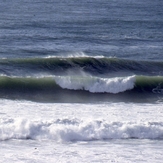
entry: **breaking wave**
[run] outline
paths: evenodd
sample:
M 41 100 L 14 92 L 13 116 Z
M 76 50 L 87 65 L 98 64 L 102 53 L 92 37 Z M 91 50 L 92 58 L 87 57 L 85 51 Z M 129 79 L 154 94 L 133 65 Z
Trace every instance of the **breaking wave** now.
M 102 101 L 108 101 L 114 99 L 125 99 L 129 101 L 137 99 L 138 100 L 148 99 L 148 95 L 151 99 L 151 96 L 158 98 L 163 96 L 163 76 L 153 76 L 155 77 L 147 76 L 132 76 L 122 77 L 106 78 L 90 76 L 60 76 L 38 77 L 16 77 L 0 76 L 0 97 L 10 99 L 23 99 L 42 102 L 46 101 L 47 102 L 85 102 L 83 101 L 91 102 L 88 100 L 95 101 L 99 100 Z M 159 100 L 155 99 L 153 100 Z
M 69 77 L 71 76 L 65 77 L 61 77 L 61 76 L 55 78 L 57 84 L 63 88 L 74 90 L 85 90 L 94 93 L 112 93 L 117 94 L 115 93 L 123 92 L 127 90 L 133 89 L 134 87 L 135 78 L 134 76 L 121 78 L 120 77 L 112 78 L 104 78 L 86 77 Z
M 59 142 L 62 141 L 90 141 L 95 140 L 116 139 L 163 139 L 163 122 L 110 122 L 103 120 L 97 120 L 83 121 L 76 119 L 59 119 L 52 121 L 32 121 L 27 119 L 23 119 L 17 118 L 19 119 L 1 119 L 0 124 L 0 139 L 1 141 L 13 139 L 36 139 L 40 140 L 45 139 L 51 139 Z
M 37 101 L 45 101 L 58 102 L 58 99 L 61 103 L 65 99 L 70 99 L 71 96 L 74 99 L 78 98 L 76 102 L 82 102 L 78 99 L 88 100 L 88 103 L 90 99 L 103 101 L 107 101 L 110 99 L 121 99 L 125 96 L 125 99 L 146 99 L 151 102 L 151 93 L 154 98 L 157 96 L 163 96 L 163 62 L 149 61 L 138 61 L 115 58 L 97 57 L 90 57 L 81 55 L 81 57 L 77 56 L 63 57 L 37 58 L 0 59 L 0 98 L 15 99 L 25 99 Z M 153 101 L 157 100 L 159 99 L 155 99 Z M 150 99 L 147 97 L 150 96 Z

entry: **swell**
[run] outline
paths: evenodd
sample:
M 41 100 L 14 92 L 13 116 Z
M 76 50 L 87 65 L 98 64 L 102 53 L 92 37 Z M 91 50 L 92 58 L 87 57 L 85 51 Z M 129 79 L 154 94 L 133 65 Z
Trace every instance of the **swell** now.
M 0 62 L 0 73 L 4 75 L 13 75 L 20 76 L 24 74 L 39 73 L 47 73 L 52 74 L 54 75 L 63 73 L 63 74 L 69 70 L 81 70 L 88 73 L 96 75 L 99 74 L 103 74 L 115 72 L 128 72 L 139 75 L 143 74 L 144 75 L 162 75 L 163 69 L 163 62 L 149 61 L 138 61 L 122 59 L 114 58 L 108 58 L 104 57 L 100 58 L 86 57 L 69 57 L 65 58 L 61 57 L 57 57 L 51 58 L 53 57 L 49 58 L 32 58 L 20 59 L 22 58 L 16 59 L 1 59 Z M 15 70 L 14 72 L 11 70 Z
M 107 78 L 103 78 L 88 76 L 80 77 L 82 76 L 55 76 L 38 78 L 28 77 L 25 78 L 21 77 L 14 77 L 0 76 L 0 98 L 17 99 L 24 99 L 43 102 L 81 102 L 104 101 L 139 101 L 145 101 L 152 97 L 152 99 L 157 100 L 154 98 L 163 97 L 163 76 L 157 76 L 153 77 L 149 76 L 135 76 L 123 77 Z

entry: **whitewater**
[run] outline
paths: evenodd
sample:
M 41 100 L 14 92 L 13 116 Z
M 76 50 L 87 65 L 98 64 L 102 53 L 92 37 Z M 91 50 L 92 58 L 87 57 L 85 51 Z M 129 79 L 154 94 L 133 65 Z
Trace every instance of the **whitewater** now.
M 134 88 L 134 77 L 120 78 L 108 78 L 110 79 L 104 78 L 97 78 L 91 77 L 89 78 L 86 76 L 78 78 L 77 77 L 73 77 L 67 76 L 69 77 L 55 77 L 56 83 L 62 87 L 63 88 L 65 88 L 75 90 L 81 90 L 83 89 L 93 93 L 103 92 L 112 93 L 116 93 L 123 92 L 130 89 Z
M 117 103 L 77 104 L 64 104 L 60 103 L 56 104 L 48 104 L 23 101 L 1 100 L 1 109 L 0 132 L 1 150 L 0 154 L 1 158 L 1 163 L 8 159 L 8 162 L 87 162 L 132 162 L 136 160 L 136 162 L 162 162 L 162 150 L 161 150 L 163 143 L 162 141 L 163 137 L 163 117 L 162 104 L 157 103 L 156 105 L 150 104 Z

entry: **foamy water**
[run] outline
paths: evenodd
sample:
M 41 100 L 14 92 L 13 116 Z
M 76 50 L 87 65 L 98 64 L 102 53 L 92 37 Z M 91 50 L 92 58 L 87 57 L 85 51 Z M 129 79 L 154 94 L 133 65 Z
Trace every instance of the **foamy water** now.
M 59 85 L 63 88 L 65 88 L 73 90 L 86 90 L 93 93 L 105 93 L 103 92 L 112 93 L 116 93 L 123 92 L 130 89 L 134 88 L 135 77 L 133 76 L 127 77 L 121 78 L 123 77 L 109 78 L 100 78 L 88 76 L 79 77 L 71 76 L 73 77 L 68 76 L 66 77 L 55 77 L 56 83 Z
M 1 100 L 0 125 L 0 139 L 3 150 L 0 155 L 2 162 L 7 159 L 10 162 L 23 160 L 26 162 L 30 161 L 35 162 L 44 162 L 45 157 L 48 162 L 66 162 L 71 161 L 82 162 L 87 162 L 88 157 L 90 162 L 98 161 L 97 162 L 113 161 L 116 162 L 120 161 L 125 162 L 131 162 L 135 160 L 135 155 L 137 155 L 137 162 L 142 162 L 147 161 L 149 162 L 157 160 L 161 163 L 162 157 L 161 150 L 162 152 L 163 126 L 163 117 L 162 104 L 146 104 L 120 103 L 74 104 L 64 104 L 60 103 L 56 104 L 49 104 L 21 101 Z

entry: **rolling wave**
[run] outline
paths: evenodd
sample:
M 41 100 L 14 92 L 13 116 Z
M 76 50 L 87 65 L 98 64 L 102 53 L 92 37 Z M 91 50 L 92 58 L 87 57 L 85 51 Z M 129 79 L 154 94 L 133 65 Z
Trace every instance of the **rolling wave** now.
M 55 79 L 56 83 L 64 89 L 77 90 L 83 90 L 88 91 L 92 93 L 114 93 L 114 94 L 126 91 L 134 88 L 134 84 L 135 78 L 134 76 L 129 77 L 125 77 L 107 78 L 87 77 L 73 77 L 67 76 L 69 77 L 64 77 L 58 76 L 60 77 L 55 77 Z
M 13 75 L 20 76 L 24 74 L 25 74 L 40 73 L 59 74 L 64 73 L 69 70 L 81 70 L 85 72 L 89 73 L 93 75 L 102 74 L 106 74 L 114 72 L 130 72 L 134 74 L 141 75 L 162 75 L 163 69 L 163 62 L 149 61 L 138 61 L 122 59 L 114 58 L 109 58 L 103 57 L 99 58 L 87 57 L 69 57 L 65 58 L 61 57 L 62 58 L 56 57 L 52 57 L 50 58 L 30 58 L 8 59 L 1 59 L 0 62 L 0 73 L 4 75 Z M 15 71 L 12 70 L 14 69 Z
M 27 99 L 36 101 L 65 102 L 81 102 L 87 101 L 87 102 L 100 100 L 103 101 L 122 99 L 126 101 L 137 99 L 141 100 L 148 99 L 149 96 L 162 98 L 163 92 L 163 62 L 149 61 L 136 61 L 116 58 L 94 57 L 96 58 L 84 56 L 82 57 L 68 57 L 32 58 L 4 59 L 0 59 L 0 98 L 17 99 Z
M 74 99 L 78 97 L 84 100 L 89 100 L 91 98 L 107 101 L 111 99 L 111 97 L 126 97 L 128 99 L 133 96 L 137 96 L 136 99 L 141 99 L 143 94 L 147 97 L 147 95 L 159 96 L 163 96 L 163 76 L 157 76 L 153 77 L 149 76 L 134 76 L 122 77 L 108 78 L 104 78 L 89 76 L 54 76 L 38 78 L 28 77 L 24 78 L 16 77 L 0 76 L 0 97 L 7 98 L 18 98 L 25 99 L 28 97 L 29 99 L 34 97 L 37 101 L 41 96 L 41 100 L 45 101 L 49 99 L 57 100 L 62 99 Z

